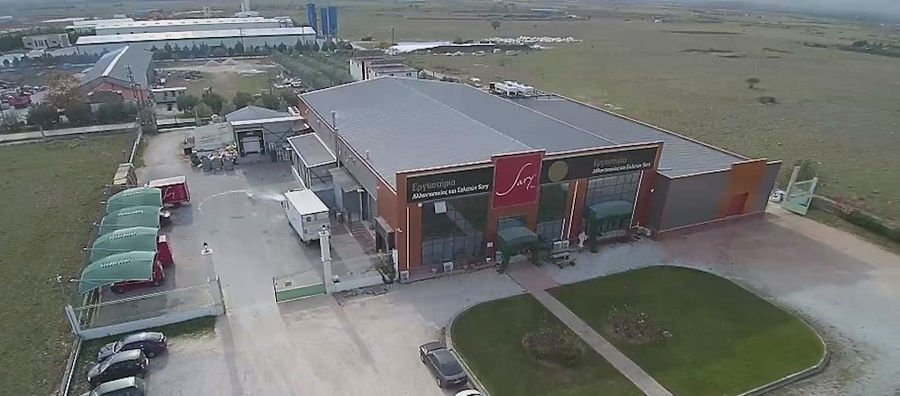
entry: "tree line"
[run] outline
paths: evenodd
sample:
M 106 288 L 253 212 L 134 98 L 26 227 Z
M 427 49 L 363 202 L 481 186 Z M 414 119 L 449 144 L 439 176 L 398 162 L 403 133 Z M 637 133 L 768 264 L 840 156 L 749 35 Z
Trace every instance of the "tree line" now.
M 249 46 L 245 47 L 243 43 L 239 42 L 229 48 L 222 42 L 217 45 L 211 46 L 204 43 L 199 45 L 185 46 L 172 45 L 168 44 L 161 48 L 151 47 L 154 60 L 172 60 L 199 58 L 245 56 L 260 56 L 269 55 L 276 52 L 281 53 L 303 53 L 325 51 L 333 51 L 337 49 L 352 48 L 348 42 L 336 43 L 332 41 L 325 41 L 321 47 L 316 42 L 308 43 L 298 40 L 292 47 L 282 43 L 273 47 L 267 43 L 263 46 Z

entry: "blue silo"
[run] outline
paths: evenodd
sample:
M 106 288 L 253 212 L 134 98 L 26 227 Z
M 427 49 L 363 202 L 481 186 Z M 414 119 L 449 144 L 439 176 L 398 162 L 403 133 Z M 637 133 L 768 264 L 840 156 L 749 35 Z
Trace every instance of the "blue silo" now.
M 337 37 L 338 22 L 337 7 L 335 6 L 328 6 L 328 26 L 329 36 L 333 37 Z
M 325 6 L 319 9 L 320 13 L 321 23 L 321 36 L 324 37 L 328 36 L 329 30 L 329 25 L 328 10 Z
M 318 33 L 319 31 L 317 24 L 316 5 L 313 3 L 307 3 L 307 18 L 309 26 Z

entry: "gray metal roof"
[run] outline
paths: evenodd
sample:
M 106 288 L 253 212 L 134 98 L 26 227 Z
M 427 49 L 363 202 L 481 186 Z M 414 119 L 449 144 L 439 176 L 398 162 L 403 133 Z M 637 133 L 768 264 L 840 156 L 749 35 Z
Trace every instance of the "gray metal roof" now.
M 421 89 L 422 85 L 435 83 L 452 88 L 456 85 L 429 82 L 417 83 L 419 80 L 384 77 L 339 86 L 303 94 L 302 98 L 327 122 L 331 122 L 330 111 L 336 111 L 337 127 L 342 138 L 361 154 L 369 150 L 368 162 L 391 186 L 395 185 L 395 174 L 400 171 L 488 160 L 493 154 L 529 150 L 529 146 L 510 138 L 433 98 Z
M 117 34 L 86 36 L 81 36 L 76 40 L 76 45 L 131 43 L 143 42 L 188 39 L 220 39 L 250 37 L 295 36 L 311 36 L 316 33 L 311 27 L 287 27 L 285 28 L 232 29 L 165 32 Z
M 230 122 L 247 121 L 270 119 L 286 117 L 290 117 L 290 113 L 276 111 L 271 109 L 250 105 L 248 105 L 225 115 L 226 120 Z
M 314 132 L 288 138 L 289 143 L 293 149 L 300 157 L 307 167 L 314 167 L 332 163 L 336 161 L 335 157 L 318 137 Z
M 98 78 L 105 77 L 111 77 L 128 83 L 130 80 L 128 76 L 128 67 L 130 65 L 135 82 L 146 89 L 150 88 L 147 76 L 151 61 L 152 53 L 141 48 L 137 48 L 129 46 L 125 46 L 121 48 L 103 55 L 95 64 L 85 71 L 81 81 L 83 85 Z
M 511 100 L 487 93 L 465 84 L 391 77 L 381 77 L 303 94 L 302 98 L 327 122 L 331 121 L 330 112 L 335 110 L 339 133 L 358 153 L 369 152 L 369 164 L 393 186 L 395 172 L 487 160 L 495 154 L 546 148 L 548 153 L 632 143 L 664 141 L 663 158 L 659 171 L 671 177 L 701 171 L 725 169 L 741 158 L 688 139 L 556 96 Z
M 548 96 L 514 99 L 512 101 L 602 137 L 616 144 L 623 144 L 656 141 L 663 141 L 663 148 L 658 171 L 666 176 L 675 177 L 700 172 L 730 168 L 731 164 L 746 159 L 699 142 L 643 124 L 555 95 Z

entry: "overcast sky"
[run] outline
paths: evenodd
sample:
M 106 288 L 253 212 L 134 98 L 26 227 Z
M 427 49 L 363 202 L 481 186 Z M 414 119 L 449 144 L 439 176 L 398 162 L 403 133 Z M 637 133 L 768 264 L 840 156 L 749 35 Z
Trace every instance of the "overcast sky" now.
M 723 0 L 675 0 L 694 4 L 734 2 L 741 2 L 764 6 L 774 6 L 786 9 L 801 9 L 824 12 L 833 13 L 837 12 L 858 13 L 882 16 L 889 16 L 895 18 L 900 18 L 900 0 Z

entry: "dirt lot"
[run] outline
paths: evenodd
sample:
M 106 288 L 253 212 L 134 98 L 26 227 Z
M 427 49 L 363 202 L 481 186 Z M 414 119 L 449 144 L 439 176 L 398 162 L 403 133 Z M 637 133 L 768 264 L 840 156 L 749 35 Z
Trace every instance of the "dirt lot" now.
M 589 21 L 504 21 L 495 32 L 487 20 L 418 20 L 405 18 L 414 15 L 440 16 L 459 7 L 433 5 L 421 10 L 417 8 L 371 9 L 356 7 L 342 11 L 342 32 L 351 37 L 372 35 L 375 42 L 389 37 L 392 25 L 398 40 L 444 40 L 526 36 L 572 36 L 584 41 L 572 44 L 547 44 L 553 48 L 510 56 L 412 56 L 411 62 L 434 71 L 489 81 L 515 79 L 597 105 L 751 156 L 781 159 L 788 165 L 801 158 L 820 162 L 820 193 L 848 200 L 886 216 L 900 220 L 900 186 L 891 170 L 900 169 L 900 157 L 893 153 L 900 144 L 900 104 L 898 70 L 900 59 L 807 46 L 803 43 L 844 44 L 873 36 L 888 40 L 891 33 L 841 21 L 752 14 L 691 13 L 680 8 L 576 8 L 575 14 L 593 14 Z M 756 100 L 762 96 L 773 96 L 779 104 L 763 105 Z M 743 82 L 751 76 L 762 80 L 753 90 Z M 652 23 L 651 16 L 663 16 L 662 22 Z
M 184 61 L 160 64 L 163 71 L 167 76 L 167 86 L 173 87 L 180 86 L 188 86 L 188 94 L 200 97 L 203 93 L 205 88 L 212 87 L 213 91 L 223 96 L 226 100 L 231 101 L 236 93 L 240 91 L 252 94 L 268 91 L 270 80 L 278 75 L 280 67 L 267 59 L 237 60 L 229 59 L 223 62 L 215 61 Z M 196 71 L 201 73 L 202 78 L 185 81 L 184 76 L 186 71 Z

